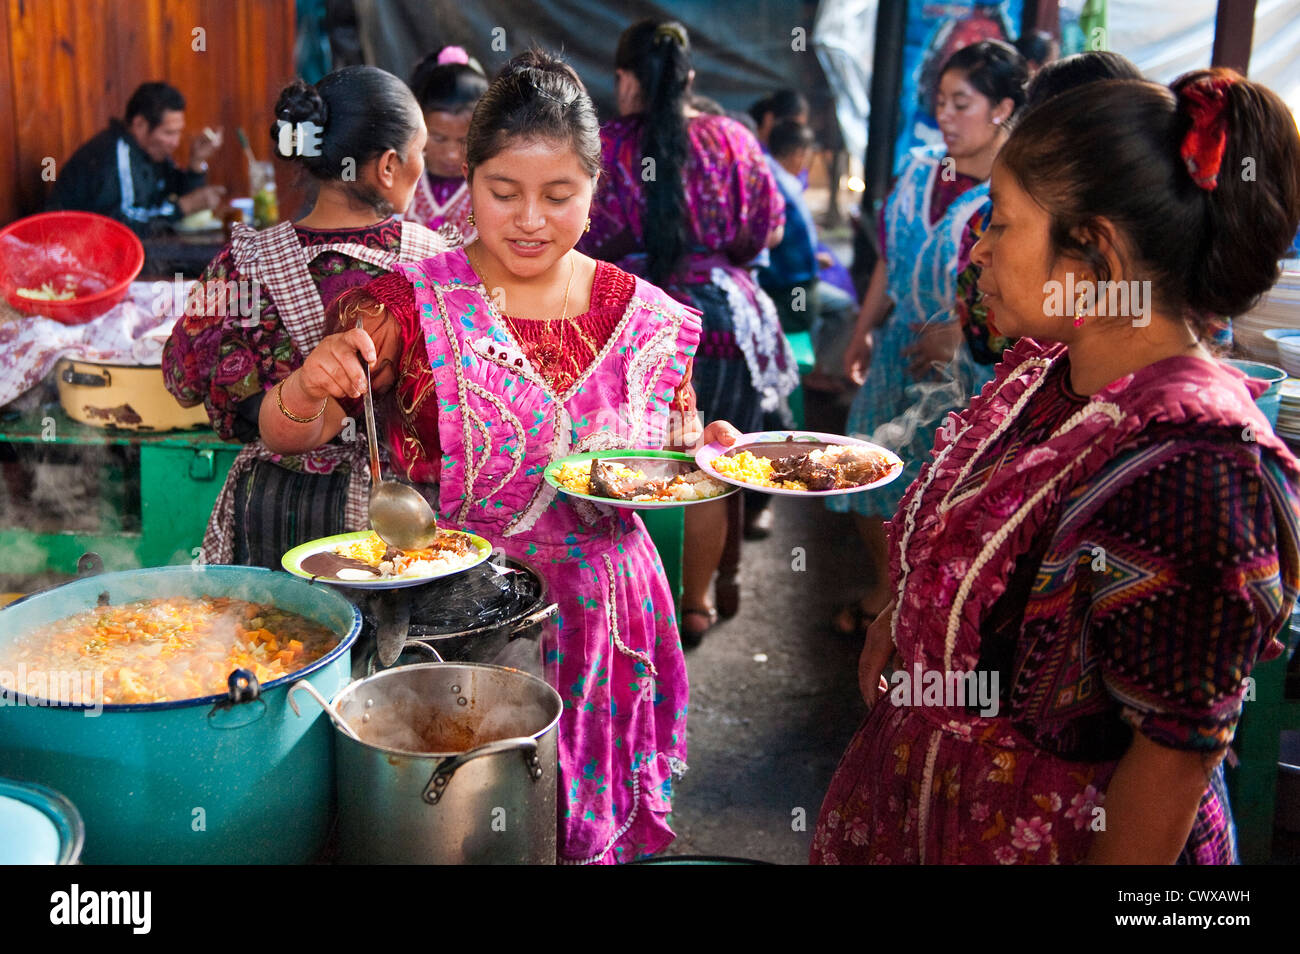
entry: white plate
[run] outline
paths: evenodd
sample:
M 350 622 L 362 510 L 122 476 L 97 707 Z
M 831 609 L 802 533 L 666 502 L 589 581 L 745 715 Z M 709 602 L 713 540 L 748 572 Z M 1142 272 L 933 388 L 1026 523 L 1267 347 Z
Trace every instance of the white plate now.
M 895 453 L 879 445 L 860 439 L 839 435 L 807 431 L 769 431 L 742 435 L 732 446 L 726 447 L 715 442 L 696 451 L 695 460 L 702 470 L 719 480 L 739 487 L 768 494 L 801 497 L 823 497 L 862 492 L 882 486 L 894 480 L 903 472 L 903 462 Z M 886 457 L 892 464 L 890 473 L 885 477 L 866 485 L 842 489 L 815 491 L 804 491 L 758 486 L 723 474 L 714 467 L 713 461 L 722 456 L 733 456 L 747 450 L 758 456 L 787 456 L 779 452 L 802 453 L 829 445 L 861 447 L 878 452 Z
M 333 577 L 315 576 L 301 569 L 301 563 L 310 556 L 322 552 L 333 552 L 337 546 L 363 539 L 371 535 L 374 531 L 363 531 L 341 534 L 315 540 L 300 545 L 283 554 L 281 564 L 284 569 L 295 576 L 336 586 L 360 589 L 392 589 L 420 585 L 436 579 L 461 573 L 485 561 L 491 556 L 492 546 L 487 540 L 472 533 L 447 529 L 439 532 L 453 533 L 467 537 L 477 552 L 460 565 L 430 573 L 408 574 L 392 577 L 355 580 Z

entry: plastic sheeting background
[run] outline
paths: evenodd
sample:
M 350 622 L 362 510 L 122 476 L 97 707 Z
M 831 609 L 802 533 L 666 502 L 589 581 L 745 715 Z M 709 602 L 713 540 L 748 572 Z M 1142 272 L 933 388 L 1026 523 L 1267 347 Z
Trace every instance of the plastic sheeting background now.
M 678 19 L 691 36 L 696 92 L 716 100 L 729 110 L 743 110 L 766 93 L 781 87 L 796 87 L 808 93 L 816 113 L 819 104 L 830 116 L 830 95 L 812 46 L 813 20 L 818 3 L 799 0 L 682 0 L 670 3 L 624 0 L 614 3 L 589 0 L 474 0 L 355 0 L 365 60 L 406 79 L 420 57 L 447 44 L 463 45 L 491 73 L 534 42 L 548 49 L 561 50 L 587 86 L 603 120 L 614 117 L 614 53 L 623 29 L 642 18 Z M 819 134 L 838 138 L 837 130 L 818 130 Z
M 1182 0 L 1174 5 L 1165 0 L 1110 0 L 1108 48 L 1130 57 L 1149 78 L 1166 83 L 1187 70 L 1210 64 L 1217 0 Z M 836 100 L 836 112 L 847 148 L 857 157 L 865 154 L 877 0 L 823 0 L 817 12 L 813 41 Z M 1258 0 L 1250 77 L 1274 89 L 1295 111 L 1300 114 L 1300 0 Z M 1070 0 L 1062 5 L 1063 21 L 1072 12 L 1076 20 L 1083 0 Z

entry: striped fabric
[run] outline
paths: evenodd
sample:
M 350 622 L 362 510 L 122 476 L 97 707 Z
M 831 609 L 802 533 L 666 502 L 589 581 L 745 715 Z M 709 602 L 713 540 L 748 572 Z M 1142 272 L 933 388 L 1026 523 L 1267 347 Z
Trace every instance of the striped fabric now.
M 135 191 L 130 154 L 130 147 L 125 138 L 117 140 L 116 155 L 116 166 L 121 196 L 120 213 L 128 220 L 142 223 L 146 223 L 155 218 L 172 216 L 176 211 L 175 204 L 165 201 L 154 208 L 137 206 L 135 199 Z

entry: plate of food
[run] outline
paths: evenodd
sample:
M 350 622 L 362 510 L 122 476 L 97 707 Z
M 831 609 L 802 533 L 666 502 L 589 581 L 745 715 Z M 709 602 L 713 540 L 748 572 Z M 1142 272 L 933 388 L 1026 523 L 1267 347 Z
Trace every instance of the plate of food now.
M 796 496 L 827 496 L 861 492 L 889 483 L 901 474 L 904 465 L 897 455 L 882 446 L 846 436 L 804 431 L 769 431 L 743 435 L 729 448 L 715 442 L 698 450 L 694 457 L 702 471 L 719 480 L 737 486 L 772 494 Z
M 302 578 L 360 589 L 386 589 L 413 586 L 458 573 L 484 562 L 492 555 L 492 545 L 482 537 L 463 531 L 439 529 L 433 546 L 422 550 L 397 550 L 388 546 L 371 530 L 336 535 L 308 542 L 285 552 L 281 562 L 286 571 Z
M 572 497 L 624 509 L 658 509 L 683 506 L 720 498 L 735 492 L 737 488 L 708 476 L 697 465 L 692 455 L 672 451 L 629 449 L 589 452 L 568 456 L 552 463 L 544 472 L 544 479 L 559 492 Z
M 212 210 L 204 209 L 190 214 L 173 223 L 173 230 L 180 234 L 192 234 L 203 233 L 222 229 L 222 220 L 215 215 Z

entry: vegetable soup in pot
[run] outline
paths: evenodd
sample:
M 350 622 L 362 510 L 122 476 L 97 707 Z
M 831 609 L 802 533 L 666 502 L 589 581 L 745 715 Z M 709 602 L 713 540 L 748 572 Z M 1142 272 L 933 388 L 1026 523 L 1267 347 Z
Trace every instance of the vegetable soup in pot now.
M 103 704 L 131 705 L 174 701 L 225 693 L 229 676 L 236 668 L 251 671 L 262 685 L 305 668 L 334 649 L 340 642 L 339 636 L 322 625 L 271 605 L 213 596 L 176 596 L 94 607 L 34 629 L 0 647 L 0 672 L 26 672 L 28 684 L 7 687 L 56 702 L 76 702 L 59 698 L 60 673 L 98 673 L 102 679 Z M 36 692 L 29 691 L 35 674 L 43 674 Z

